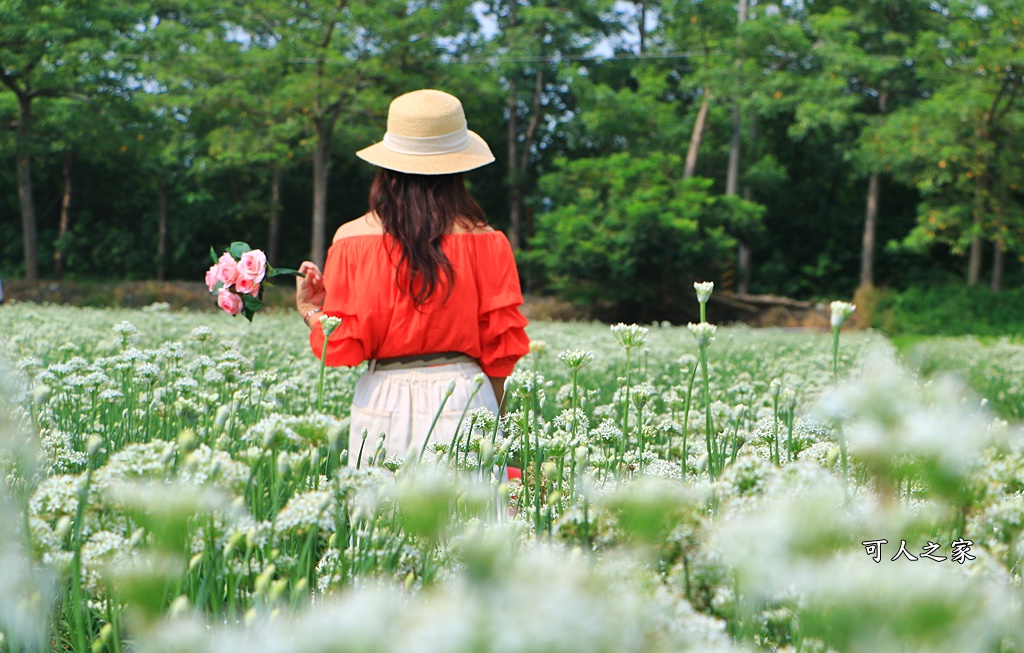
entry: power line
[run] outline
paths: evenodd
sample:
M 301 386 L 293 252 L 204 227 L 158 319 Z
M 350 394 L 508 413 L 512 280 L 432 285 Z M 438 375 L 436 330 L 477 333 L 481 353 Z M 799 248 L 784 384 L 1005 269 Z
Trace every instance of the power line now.
M 510 57 L 456 58 L 448 59 L 444 63 L 455 64 L 490 64 L 513 63 L 542 63 L 585 62 L 589 61 L 598 62 L 688 59 L 735 57 L 735 54 L 727 52 L 697 53 L 688 53 L 643 54 L 597 55 L 556 55 L 532 57 Z M 890 55 L 864 55 L 867 59 L 884 62 L 900 62 L 908 59 Z M 298 65 L 307 65 L 319 63 L 317 59 L 289 59 L 286 63 Z M 351 59 L 332 58 L 324 59 L 325 64 L 343 65 L 353 63 Z
M 458 58 L 447 59 L 444 63 L 457 65 L 462 64 L 542 63 L 581 62 L 604 62 L 689 59 L 736 57 L 734 53 L 724 52 L 697 53 L 688 52 L 681 53 L 645 54 L 618 54 L 610 56 L 597 54 L 569 55 L 554 55 L 530 57 L 501 56 Z M 130 54 L 112 54 L 107 58 L 117 58 L 158 62 L 164 58 Z M 317 58 L 292 58 L 284 61 L 290 65 L 316 65 L 321 63 Z M 883 62 L 899 62 L 907 59 L 891 55 L 865 55 L 867 59 Z M 327 57 L 321 62 L 330 65 L 351 65 L 355 59 L 334 57 Z

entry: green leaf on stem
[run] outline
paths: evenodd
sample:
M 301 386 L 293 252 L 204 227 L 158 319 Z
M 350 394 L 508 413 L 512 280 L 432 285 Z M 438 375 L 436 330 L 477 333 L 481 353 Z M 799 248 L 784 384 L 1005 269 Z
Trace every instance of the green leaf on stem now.
M 267 278 L 284 275 L 292 275 L 305 278 L 305 275 L 297 270 L 284 268 L 274 268 L 268 264 L 265 277 Z
M 232 257 L 239 260 L 244 253 L 251 251 L 251 247 L 247 243 L 239 241 L 234 241 L 230 246 L 228 250 Z
M 250 295 L 241 295 L 243 302 L 245 311 L 248 312 L 250 311 L 254 313 L 263 308 L 264 304 L 260 299 Z

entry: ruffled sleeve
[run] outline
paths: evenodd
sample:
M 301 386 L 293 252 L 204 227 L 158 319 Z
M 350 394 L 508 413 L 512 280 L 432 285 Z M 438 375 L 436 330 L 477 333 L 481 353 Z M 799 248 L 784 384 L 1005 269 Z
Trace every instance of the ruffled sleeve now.
M 499 236 L 487 240 L 489 245 L 478 250 L 477 273 L 478 291 L 480 299 L 479 324 L 481 353 L 480 364 L 485 374 L 492 377 L 505 377 L 511 373 L 517 361 L 529 352 L 529 339 L 524 329 L 528 322 L 518 310 L 523 301 L 518 273 L 512 251 L 507 239 L 499 232 Z
M 328 341 L 327 357 L 326 364 L 330 366 L 340 366 L 353 367 L 370 358 L 360 339 L 344 332 L 358 331 L 358 317 L 338 310 L 331 310 L 324 308 L 324 315 L 337 317 L 342 319 L 342 323 L 336 331 L 332 333 Z M 315 355 L 320 359 L 323 349 L 324 335 L 321 324 L 314 322 L 310 335 L 310 345 Z
M 347 259 L 342 248 L 336 243 L 330 248 L 324 268 L 324 282 L 326 293 L 323 309 L 323 315 L 341 318 L 341 323 L 328 339 L 326 364 L 330 366 L 342 366 L 353 367 L 368 359 L 371 348 L 369 325 L 365 323 L 367 311 L 358 293 L 353 292 L 355 283 L 351 268 L 356 262 Z M 310 333 L 310 343 L 313 353 L 320 359 L 323 350 L 324 334 L 320 324 L 313 320 L 313 327 Z

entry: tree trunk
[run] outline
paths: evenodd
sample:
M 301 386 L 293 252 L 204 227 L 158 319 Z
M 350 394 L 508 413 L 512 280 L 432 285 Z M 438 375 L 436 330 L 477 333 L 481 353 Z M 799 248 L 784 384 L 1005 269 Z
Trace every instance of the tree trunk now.
M 739 170 L 742 133 L 742 120 L 739 103 L 734 100 L 732 107 L 732 117 L 733 129 L 730 141 L 729 156 L 726 183 L 726 195 L 733 196 L 738 195 Z M 742 293 L 746 293 L 750 274 L 749 267 L 751 254 L 748 246 L 742 240 L 739 245 L 737 254 L 738 290 Z M 738 14 L 738 26 L 742 26 L 746 21 L 747 0 L 738 0 L 737 6 Z M 741 58 L 736 61 L 736 67 L 741 69 L 743 60 Z
M 327 197 L 332 136 L 335 118 L 331 116 L 323 116 L 315 122 L 316 143 L 313 156 L 314 197 L 313 206 L 311 256 L 313 261 L 322 268 L 326 257 L 326 227 Z
M 169 194 L 169 188 L 167 183 L 161 183 L 159 191 L 158 232 L 157 257 L 157 280 L 161 282 L 166 280 L 165 268 L 166 264 L 168 232 Z
M 31 124 L 31 97 L 19 97 L 19 117 L 17 127 L 17 167 L 18 191 L 22 224 L 24 257 L 25 261 L 25 281 L 38 281 L 39 268 L 38 263 L 38 248 L 37 223 L 34 203 L 31 170 L 30 134 Z
M 862 239 L 862 246 L 860 287 L 867 288 L 873 286 L 873 267 L 878 208 L 880 179 L 878 172 L 872 172 L 869 178 L 864 227 Z
M 742 123 L 738 104 L 734 104 L 732 108 L 733 131 L 730 143 L 730 150 L 726 183 L 726 195 L 731 196 L 737 195 L 739 171 L 739 165 Z M 750 266 L 751 254 L 749 247 L 745 242 L 739 241 L 737 256 L 737 274 L 738 280 L 737 291 L 742 294 L 746 294 L 749 289 Z
M 734 99 L 732 107 L 732 124 L 733 128 L 730 143 L 726 185 L 726 195 L 735 196 L 737 193 L 738 185 L 742 128 L 742 122 L 739 104 L 735 97 L 739 94 L 734 92 Z M 746 22 L 747 0 L 737 0 L 737 31 Z M 743 61 L 741 56 L 734 62 L 737 70 L 742 69 Z M 742 43 L 739 37 L 737 37 L 738 44 Z M 740 76 L 737 75 L 737 82 Z
M 880 178 L 878 172 L 872 172 L 869 178 L 865 212 L 865 221 L 862 241 L 860 286 L 866 288 L 873 286 L 874 277 L 873 272 L 879 200 L 880 194 Z M 878 102 L 879 116 L 883 115 L 887 112 L 888 82 L 883 80 Z
M 271 208 L 269 220 L 268 247 L 268 258 L 272 265 L 278 262 L 282 206 L 281 202 L 282 180 L 282 172 L 279 167 L 275 167 L 272 173 L 271 182 Z
M 643 56 L 645 52 L 646 30 L 646 2 L 643 0 L 638 1 L 639 11 L 638 29 L 639 37 L 639 52 L 640 56 Z
M 731 196 L 737 195 L 739 172 L 739 168 L 741 141 L 741 131 L 742 123 L 738 104 L 733 104 L 732 109 L 732 117 L 733 129 L 730 142 L 725 194 Z
M 999 292 L 1002 290 L 1004 266 L 1004 247 L 1002 239 L 996 239 L 993 243 L 993 254 L 992 269 L 991 288 L 993 292 Z
M 63 191 L 58 235 L 54 249 L 53 274 L 56 279 L 61 279 L 64 275 L 66 263 L 66 254 L 65 249 L 72 221 L 72 208 L 74 189 L 74 176 L 75 154 L 71 150 L 62 152 L 62 165 Z
M 542 69 L 538 67 L 534 74 L 534 88 L 529 121 L 526 128 L 519 156 L 517 172 L 515 177 L 516 187 L 514 196 L 517 207 L 517 220 L 521 231 L 522 227 L 523 207 L 523 198 L 526 192 L 525 188 L 530 159 L 530 154 L 537 129 L 540 122 L 541 112 L 541 98 L 544 86 Z M 522 239 L 522 233 L 517 232 L 517 238 L 521 246 L 528 247 L 528 239 Z
M 752 255 L 751 248 L 745 241 L 741 240 L 739 244 L 738 253 L 738 268 L 739 276 L 737 286 L 737 292 L 744 295 L 749 294 L 750 290 L 751 267 L 752 263 Z M 750 139 L 752 143 L 756 143 L 758 135 L 757 130 L 758 123 L 755 115 L 749 122 L 750 126 Z M 749 184 L 745 184 L 743 190 L 743 199 L 749 202 L 754 202 L 754 197 L 753 190 Z
M 506 139 L 507 137 L 507 167 L 509 224 L 508 237 L 512 250 L 518 250 L 520 246 L 520 237 L 522 218 L 522 189 L 518 171 L 518 132 L 519 128 L 518 105 L 516 97 L 517 87 L 515 76 L 516 72 L 509 76 L 509 86 L 507 102 L 508 117 Z M 508 28 L 514 28 L 517 24 L 517 1 L 509 2 Z
M 513 183 L 510 187 L 508 192 L 509 208 L 509 220 L 510 220 L 508 237 L 511 246 L 514 250 L 518 250 L 521 246 L 520 234 L 522 227 L 522 215 L 523 193 L 520 183 Z
M 980 276 L 982 252 L 982 240 L 981 236 L 974 236 L 971 242 L 969 254 L 968 271 L 968 285 L 972 287 L 977 285 L 980 280 Z
M 522 191 L 520 182 L 518 178 L 518 114 L 516 96 L 516 81 L 510 78 L 507 105 L 508 110 L 507 139 L 508 195 L 509 225 L 508 239 L 513 250 L 519 249 L 522 217 Z
M 750 247 L 746 243 L 741 241 L 738 246 L 737 259 L 738 274 L 737 293 L 744 295 L 749 294 L 749 285 L 751 270 L 752 253 Z
M 540 103 L 543 90 L 543 70 L 538 67 L 534 74 L 534 88 L 529 119 L 520 148 L 519 137 L 519 124 L 518 105 L 516 97 L 516 84 L 514 79 L 509 80 L 509 94 L 507 104 L 509 115 L 507 127 L 509 182 L 508 200 L 509 204 L 509 240 L 513 249 L 519 249 L 524 243 L 522 236 L 523 202 L 526 173 L 529 166 L 530 152 L 540 118 Z
M 752 258 L 752 252 L 750 247 L 746 242 L 741 240 L 738 247 L 738 256 L 737 260 L 738 272 L 737 293 L 747 295 L 750 291 L 750 285 Z M 743 198 L 747 201 L 753 201 L 753 192 L 750 186 L 744 186 Z
M 709 105 L 710 89 L 706 87 L 703 91 L 703 97 L 691 136 L 690 142 L 685 162 L 683 179 L 691 179 L 694 175 L 700 146 L 705 128 Z
M 982 257 L 982 240 L 981 231 L 986 204 L 985 197 L 985 183 L 983 175 L 977 175 L 974 201 L 972 209 L 972 224 L 974 231 L 970 246 L 969 254 L 967 280 L 970 287 L 976 286 L 980 280 Z

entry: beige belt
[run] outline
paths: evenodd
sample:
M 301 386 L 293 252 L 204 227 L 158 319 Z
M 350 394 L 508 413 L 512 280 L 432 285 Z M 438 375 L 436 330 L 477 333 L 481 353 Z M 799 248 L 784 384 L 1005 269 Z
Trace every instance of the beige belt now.
M 437 365 L 461 363 L 477 363 L 477 360 L 461 352 L 442 352 L 382 359 L 370 359 L 368 371 L 388 371 L 417 368 Z

